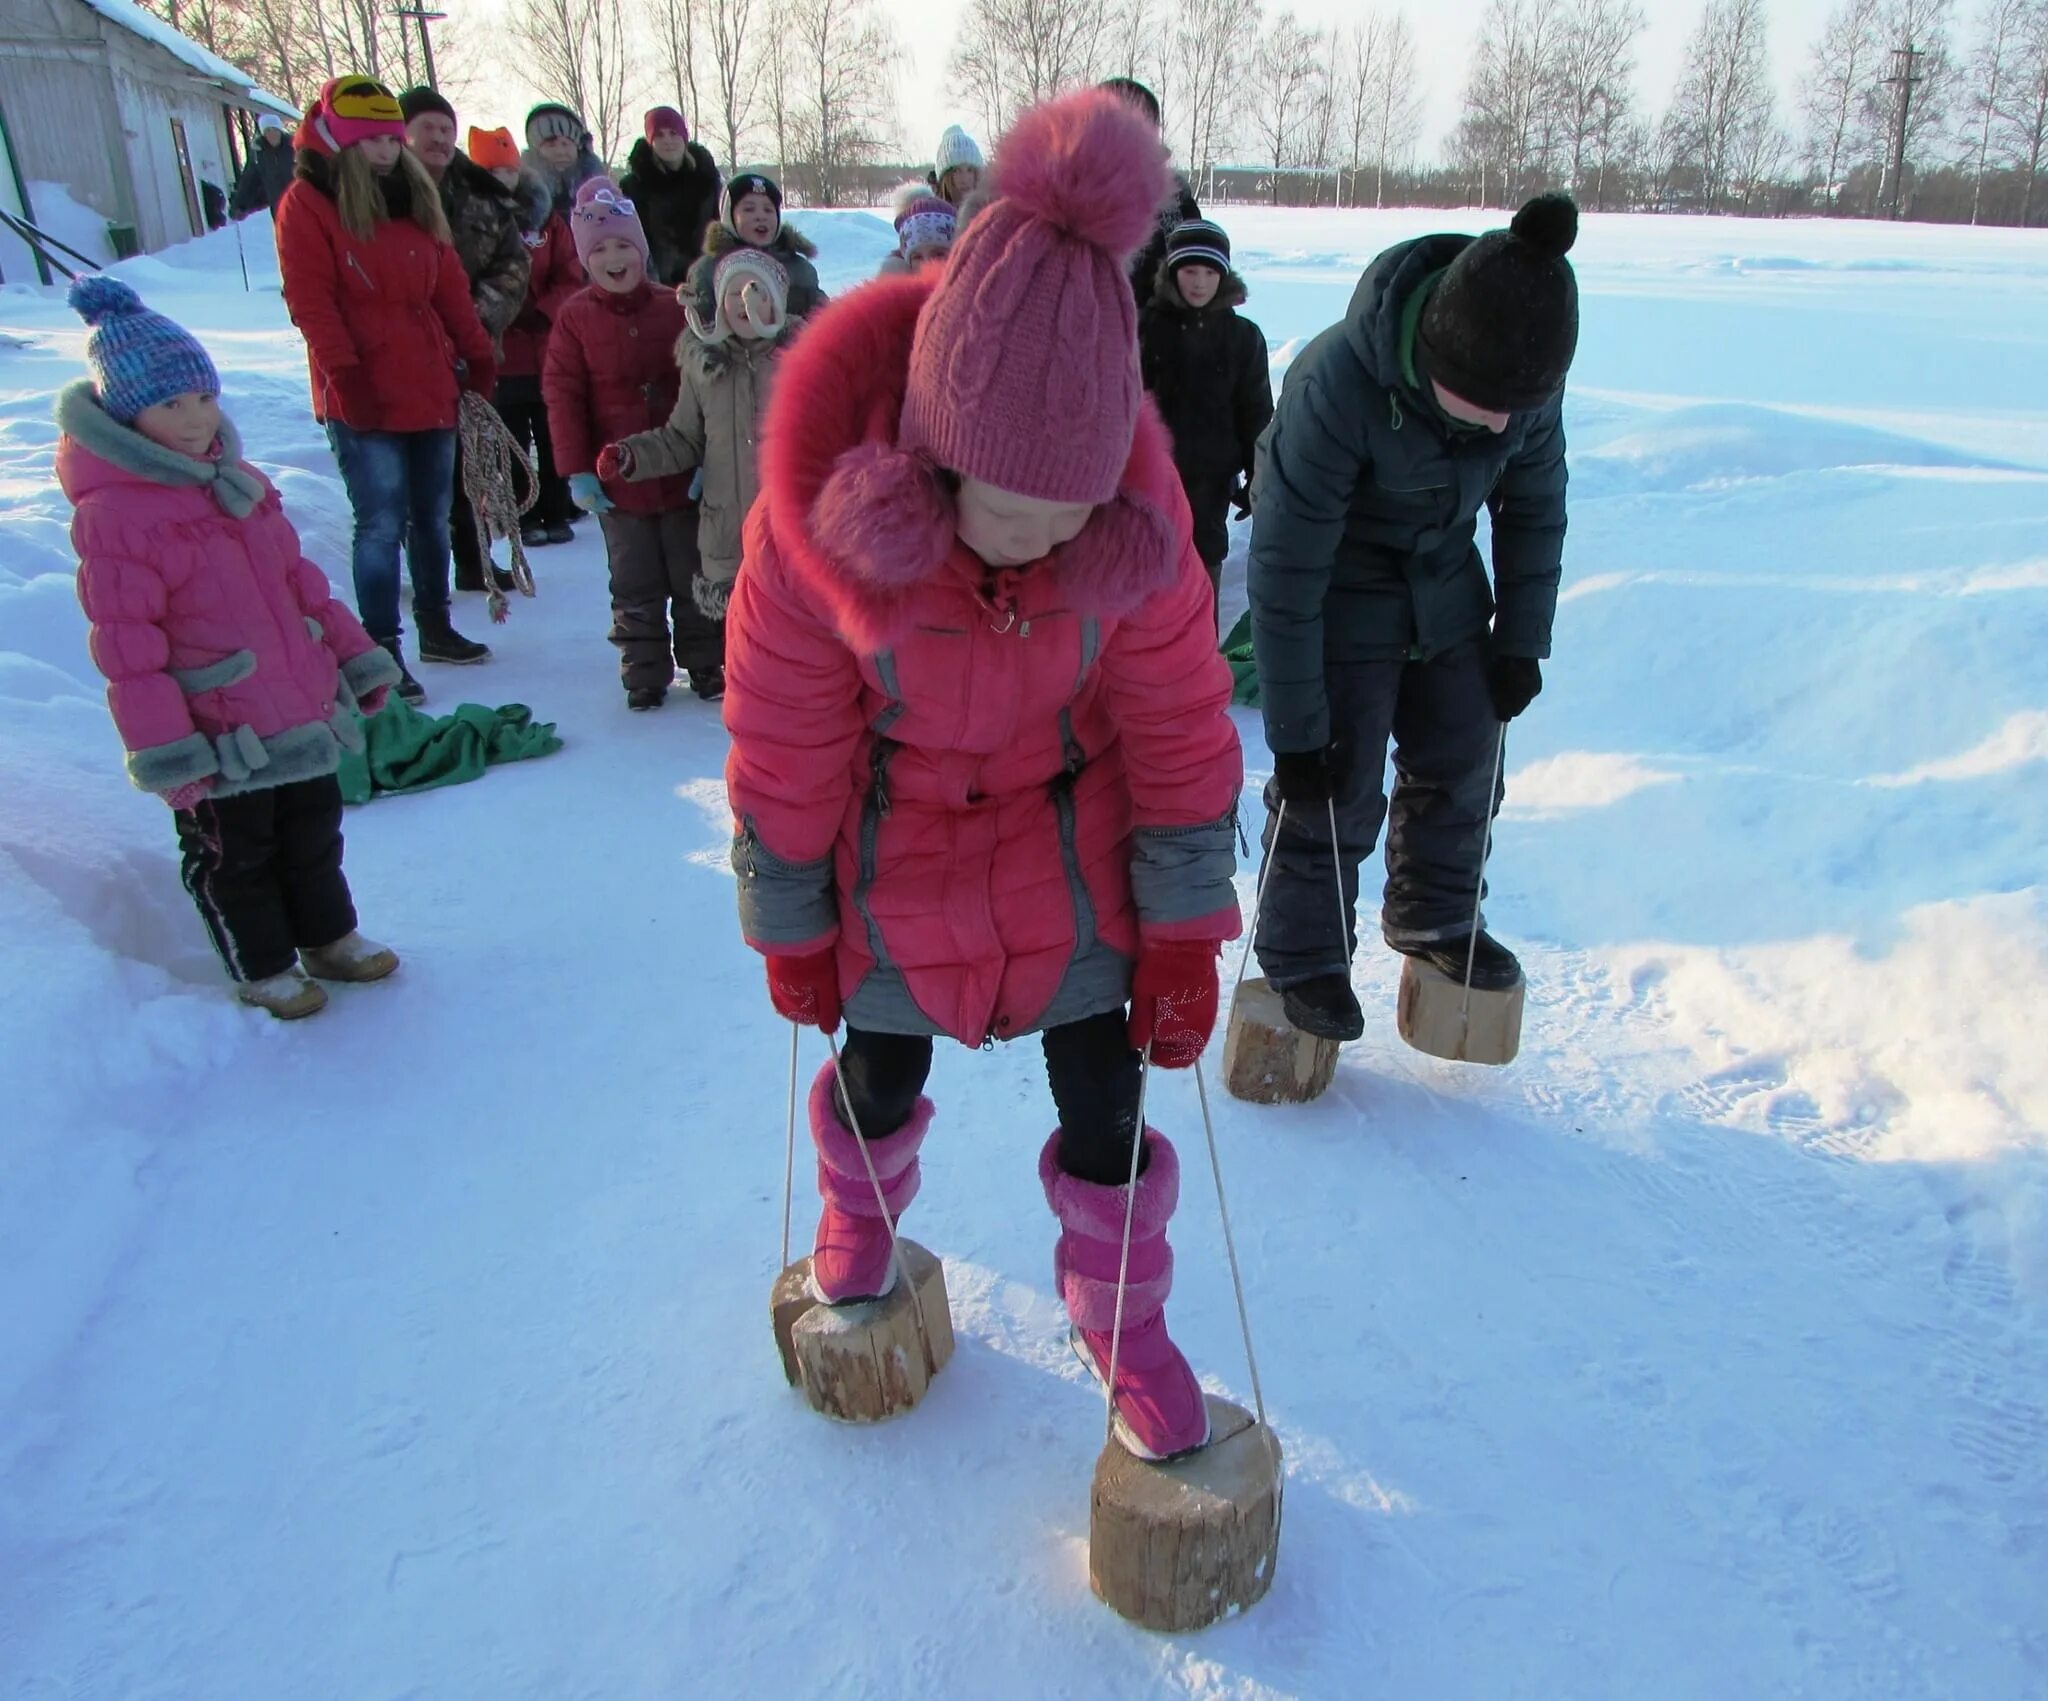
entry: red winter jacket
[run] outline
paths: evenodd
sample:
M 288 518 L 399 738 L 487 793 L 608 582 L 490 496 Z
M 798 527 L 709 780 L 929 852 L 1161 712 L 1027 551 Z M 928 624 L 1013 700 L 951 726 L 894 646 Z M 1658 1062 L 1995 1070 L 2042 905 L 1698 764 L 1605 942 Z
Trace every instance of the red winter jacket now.
M 407 432 L 452 428 L 457 422 L 457 360 L 486 373 L 494 366 L 493 348 L 471 302 L 468 279 L 452 246 L 431 237 L 407 216 L 382 219 L 368 242 L 355 238 L 342 225 L 336 203 L 308 170 L 324 178 L 325 160 L 302 151 L 300 177 L 287 191 L 276 211 L 276 236 L 286 305 L 307 343 L 314 417 L 322 421 L 337 420 L 358 431 Z M 336 381 L 352 369 L 365 380 L 372 407 L 344 399 L 366 386 Z
M 588 285 L 586 272 L 576 255 L 572 235 L 562 217 L 551 214 L 538 234 L 526 237 L 533 264 L 525 303 L 503 339 L 504 353 L 500 375 L 538 377 L 543 369 L 545 353 L 554 320 L 566 304 Z
M 789 954 L 834 945 L 848 1023 L 877 1030 L 1008 1038 L 1121 1006 L 1141 939 L 1222 941 L 1238 932 L 1233 843 L 1243 765 L 1228 708 L 1232 680 L 1216 649 L 1210 595 L 1165 431 L 1146 404 L 1119 492 L 1070 543 L 1026 570 L 992 572 L 953 538 L 950 501 L 926 464 L 894 449 L 915 321 L 936 273 L 868 284 L 824 313 L 781 363 L 763 434 L 762 484 L 727 622 L 728 783 L 743 934 L 760 951 Z
M 591 285 L 567 303 L 556 316 L 543 366 L 543 385 L 556 471 L 565 479 L 579 472 L 594 472 L 599 451 L 623 438 L 664 424 L 673 409 L 681 382 L 674 349 L 685 328 L 684 313 L 673 292 L 643 284 L 623 296 Z M 688 505 L 688 479 L 671 477 L 633 483 L 613 479 L 604 485 L 607 496 L 624 512 L 651 515 Z

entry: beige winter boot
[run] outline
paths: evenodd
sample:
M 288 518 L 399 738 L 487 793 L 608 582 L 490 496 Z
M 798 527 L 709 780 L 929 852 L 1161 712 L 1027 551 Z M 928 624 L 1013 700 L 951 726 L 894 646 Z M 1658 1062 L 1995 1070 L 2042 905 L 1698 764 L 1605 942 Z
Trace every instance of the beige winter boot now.
M 237 982 L 237 995 L 243 1003 L 264 1010 L 279 1020 L 295 1020 L 317 1013 L 327 1005 L 328 997 L 324 989 L 306 977 L 302 970 L 295 967 L 280 974 L 260 980 Z
M 340 939 L 326 946 L 301 950 L 301 958 L 306 972 L 320 980 L 357 983 L 377 981 L 390 975 L 399 967 L 400 959 L 395 952 L 352 930 Z

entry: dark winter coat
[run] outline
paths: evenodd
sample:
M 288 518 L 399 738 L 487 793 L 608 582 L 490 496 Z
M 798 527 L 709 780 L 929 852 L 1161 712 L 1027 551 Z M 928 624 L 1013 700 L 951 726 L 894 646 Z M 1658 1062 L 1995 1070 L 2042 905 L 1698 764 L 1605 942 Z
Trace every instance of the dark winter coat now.
M 766 251 L 784 267 L 789 279 L 787 314 L 793 319 L 807 318 L 826 302 L 813 262 L 816 246 L 786 222 Z M 716 304 L 713 283 L 717 262 L 723 255 L 745 245 L 721 222 L 708 226 L 704 240 L 704 252 L 689 271 L 682 293 L 693 303 L 699 329 L 710 327 L 715 322 Z
M 1434 281 L 1473 238 L 1440 234 L 1398 245 L 1379 256 L 1359 280 L 1346 320 L 1322 334 L 1294 359 L 1257 459 L 1255 514 L 1248 576 L 1254 645 L 1269 747 L 1280 753 L 1325 747 L 1332 736 L 1324 671 L 1360 661 L 1432 657 L 1491 628 L 1497 654 L 1548 657 L 1566 525 L 1566 469 L 1560 398 L 1511 418 L 1504 434 L 1456 426 L 1442 414 L 1412 361 L 1416 326 Z M 1493 586 L 1475 546 L 1476 514 L 1483 502 L 1492 513 Z
M 1202 218 L 1202 212 L 1184 177 L 1175 173 L 1173 194 L 1161 207 L 1157 225 L 1151 238 L 1133 261 L 1130 274 L 1134 296 L 1141 308 L 1152 299 L 1170 235 L 1180 222 Z
M 587 286 L 588 280 L 566 221 L 554 213 L 548 188 L 529 170 L 522 172 L 519 194 L 520 230 L 532 264 L 526 295 L 511 328 L 505 334 L 501 375 L 507 377 L 539 377 L 552 324 L 564 306 Z
M 356 431 L 412 432 L 455 427 L 459 392 L 457 361 L 485 369 L 495 363 L 491 343 L 476 314 L 466 274 L 452 246 L 430 236 L 410 217 L 407 179 L 396 175 L 385 180 L 385 199 L 392 216 L 377 225 L 370 240 L 358 240 L 343 225 L 331 191 L 329 161 L 317 151 L 301 149 L 296 180 L 278 206 L 276 231 L 284 298 L 291 318 L 306 340 L 315 418 L 340 421 Z M 372 404 L 367 413 L 344 402 L 335 380 L 348 369 L 359 369 Z
M 519 313 L 528 289 L 530 258 L 519 227 L 519 196 L 458 151 L 440 182 L 440 196 L 451 229 L 451 239 L 468 280 L 479 319 L 496 344 Z
M 706 229 L 718 219 L 723 180 L 711 153 L 693 141 L 684 162 L 675 168 L 663 164 L 645 139 L 635 143 L 628 156 L 628 169 L 620 188 L 634 204 L 650 245 L 650 276 L 666 287 L 680 284 L 703 249 Z
M 522 154 L 523 169 L 534 174 L 551 196 L 552 211 L 566 220 L 574 205 L 576 194 L 584 182 L 609 175 L 608 169 L 585 142 L 574 163 L 564 172 L 558 172 L 537 154 L 529 150 Z
M 1139 335 L 1143 378 L 1173 439 L 1175 463 L 1187 487 L 1251 478 L 1257 442 L 1273 414 L 1267 344 L 1261 328 L 1235 311 L 1248 294 L 1236 273 L 1227 274 L 1212 304 L 1198 311 L 1187 306 L 1170 271 L 1161 271 L 1153 297 L 1140 314 Z
M 548 342 L 542 381 L 557 472 L 564 478 L 595 471 L 598 453 L 606 446 L 665 424 L 675 406 L 681 382 L 674 351 L 684 329 L 683 309 L 671 291 L 645 283 L 623 296 L 591 285 L 567 303 L 557 316 Z M 656 514 L 688 505 L 688 478 L 670 477 L 635 483 L 611 479 L 604 487 L 609 498 L 625 513 Z
M 258 140 L 234 186 L 230 207 L 231 215 L 239 219 L 264 210 L 274 210 L 294 179 L 294 150 L 286 138 L 275 144 Z

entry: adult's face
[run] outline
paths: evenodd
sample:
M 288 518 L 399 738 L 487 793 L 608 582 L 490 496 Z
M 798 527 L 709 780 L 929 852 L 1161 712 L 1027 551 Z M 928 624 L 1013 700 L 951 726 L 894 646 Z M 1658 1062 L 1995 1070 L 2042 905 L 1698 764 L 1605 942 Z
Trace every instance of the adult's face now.
M 678 165 L 688 155 L 688 140 L 675 131 L 663 131 L 656 135 L 650 143 L 651 149 L 659 161 L 671 167 Z
M 542 160 L 550 166 L 559 170 L 565 170 L 574 165 L 578 154 L 576 139 L 565 136 L 550 136 L 540 142 L 535 150 Z
M 456 123 L 439 112 L 422 112 L 407 123 L 406 138 L 413 151 L 434 177 L 440 178 L 451 164 L 456 151 Z

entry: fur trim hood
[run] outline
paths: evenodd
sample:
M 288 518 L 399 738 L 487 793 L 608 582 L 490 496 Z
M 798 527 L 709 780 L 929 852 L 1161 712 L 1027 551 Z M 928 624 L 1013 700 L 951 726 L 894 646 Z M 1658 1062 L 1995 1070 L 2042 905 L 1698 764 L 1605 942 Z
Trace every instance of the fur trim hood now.
M 1153 294 L 1153 303 L 1163 308 L 1180 313 L 1198 311 L 1190 307 L 1181 294 L 1172 269 L 1162 263 L 1158 273 Z M 1249 291 L 1241 276 L 1234 269 L 1225 273 L 1223 282 L 1209 305 L 1213 308 L 1235 308 L 1243 306 L 1248 301 Z
M 880 280 L 855 292 L 819 319 L 781 364 L 763 435 L 762 486 L 767 522 L 792 575 L 810 587 L 852 646 L 871 655 L 897 642 L 908 628 L 917 591 L 948 573 L 1002 576 L 959 561 L 952 476 L 927 458 L 896 447 L 914 336 L 921 311 L 942 279 L 933 272 Z M 1075 610 L 1103 618 L 1119 618 L 1176 582 L 1190 527 L 1166 432 L 1148 400 L 1140 412 L 1119 493 L 1096 510 L 1077 537 L 1022 573 L 1052 575 Z
M 522 167 L 535 175 L 550 192 L 553 210 L 565 216 L 573 206 L 577 192 L 586 182 L 609 175 L 605 165 L 586 144 L 579 151 L 576 161 L 563 173 L 559 174 L 530 149 L 522 153 Z
M 535 235 L 543 230 L 554 213 L 553 193 L 549 185 L 531 166 L 522 160 L 517 188 L 515 214 L 523 235 Z
M 792 254 L 813 260 L 818 252 L 815 245 L 798 230 L 785 221 L 767 252 Z M 737 235 L 721 222 L 714 221 L 706 229 L 703 253 L 715 259 L 743 245 Z

